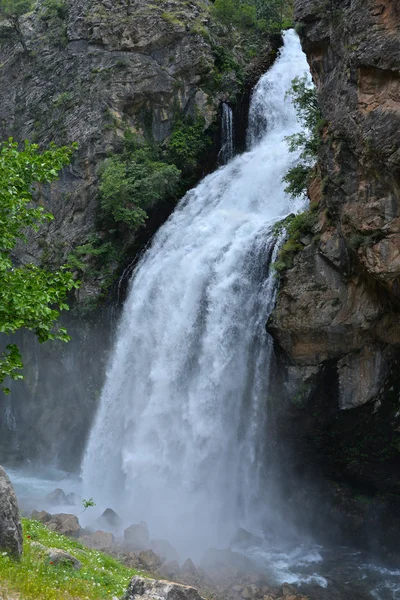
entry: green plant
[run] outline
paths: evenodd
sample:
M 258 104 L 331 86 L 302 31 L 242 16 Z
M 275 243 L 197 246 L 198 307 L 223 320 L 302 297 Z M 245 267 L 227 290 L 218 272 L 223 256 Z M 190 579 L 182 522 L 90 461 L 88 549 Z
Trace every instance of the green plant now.
M 68 13 L 68 7 L 65 0 L 43 0 L 41 4 L 41 11 L 40 16 L 42 20 L 48 20 L 56 17 L 63 20 L 67 17 Z
M 10 335 L 23 328 L 32 330 L 41 343 L 51 339 L 70 340 L 64 328 L 54 328 L 60 312 L 68 308 L 65 299 L 69 291 L 79 286 L 65 266 L 53 272 L 31 264 L 15 265 L 12 258 L 12 252 L 18 242 L 26 240 L 26 231 L 30 229 L 37 230 L 42 223 L 53 218 L 50 213 L 45 213 L 42 207 L 33 201 L 33 189 L 35 184 L 50 182 L 56 179 L 61 168 L 69 163 L 73 148 L 56 148 L 53 144 L 48 151 L 40 153 L 38 145 L 26 143 L 21 151 L 11 138 L 0 145 L 0 333 Z M 10 343 L 0 357 L 0 386 L 7 377 L 14 380 L 21 379 L 22 360 L 18 347 Z M 8 393 L 10 389 L 3 387 L 3 391 Z
M 33 6 L 33 0 L 0 0 L 0 15 L 7 19 L 13 28 L 25 52 L 29 52 L 21 29 L 21 17 L 32 10 Z
M 312 235 L 314 227 L 317 221 L 317 212 L 315 209 L 303 212 L 296 215 L 292 214 L 275 225 L 273 230 L 276 235 L 286 234 L 287 238 L 279 253 L 278 260 L 272 265 L 279 274 L 293 267 L 294 256 L 304 247 L 304 243 L 301 241 L 305 236 Z
M 99 187 L 101 211 L 104 219 L 111 224 L 122 223 L 134 230 L 143 226 L 147 218 L 146 209 L 158 202 L 174 196 L 177 192 L 180 176 L 180 170 L 174 165 L 167 164 L 161 160 L 158 149 L 148 144 L 138 145 L 136 140 L 133 136 L 126 138 L 126 145 L 124 154 L 106 159 L 101 172 L 101 182 Z
M 286 138 L 289 145 L 289 150 L 293 152 L 300 149 L 300 161 L 285 174 L 283 181 L 288 184 L 285 191 L 294 197 L 305 194 L 311 179 L 314 167 L 322 140 L 321 131 L 324 125 L 317 97 L 316 89 L 309 84 L 307 76 L 301 78 L 298 77 L 293 80 L 291 88 L 288 93 L 292 98 L 300 121 L 304 127 L 304 131 Z
M 20 561 L 14 560 L 5 553 L 0 553 L 0 593 L 6 597 L 18 596 L 27 600 L 59 600 L 63 598 L 84 598 L 88 600 L 108 600 L 113 597 L 122 597 L 131 578 L 139 572 L 123 565 L 115 559 L 101 552 L 84 546 L 77 541 L 59 534 L 48 529 L 41 522 L 23 518 L 22 522 L 24 542 L 24 549 Z M 50 563 L 46 553 L 49 548 L 56 548 L 66 551 L 81 562 L 83 568 L 76 570 L 66 564 L 55 565 Z

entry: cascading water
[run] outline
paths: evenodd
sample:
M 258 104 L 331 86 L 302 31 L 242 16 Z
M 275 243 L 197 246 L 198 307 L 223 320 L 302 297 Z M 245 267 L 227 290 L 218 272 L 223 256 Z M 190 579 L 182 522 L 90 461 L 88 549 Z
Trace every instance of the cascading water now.
M 269 359 L 272 346 L 264 327 L 274 302 L 276 278 L 269 267 L 277 252 L 276 239 L 270 230 L 276 221 L 297 209 L 285 194 L 282 177 L 295 159 L 288 149 L 285 137 L 301 130 L 294 109 L 286 94 L 294 77 L 309 70 L 296 34 L 290 30 L 284 34 L 284 48 L 272 69 L 262 77 L 253 94 L 250 113 L 250 150 L 205 179 L 183 198 L 174 213 L 158 233 L 138 265 L 132 278 L 98 411 L 85 454 L 82 473 L 86 493 L 95 498 L 98 505 L 113 507 L 130 521 L 146 520 L 153 535 L 167 538 L 183 551 L 226 542 L 238 526 L 257 526 L 259 512 L 266 509 L 263 494 L 263 467 L 266 461 L 265 428 Z
M 231 108 L 227 103 L 223 103 L 222 108 L 222 137 L 222 143 L 221 147 L 220 156 L 222 164 L 226 164 L 233 158 L 234 154 L 234 142 L 233 119 L 233 112 Z

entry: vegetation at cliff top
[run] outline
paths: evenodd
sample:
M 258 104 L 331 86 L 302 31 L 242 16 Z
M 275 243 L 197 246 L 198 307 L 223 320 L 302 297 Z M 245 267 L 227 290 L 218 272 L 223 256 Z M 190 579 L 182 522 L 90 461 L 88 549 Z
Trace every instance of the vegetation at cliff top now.
M 69 309 L 66 300 L 68 292 L 78 286 L 71 272 L 63 266 L 55 271 L 50 271 L 31 263 L 15 265 L 11 254 L 16 245 L 24 241 L 29 232 L 37 231 L 41 224 L 52 219 L 52 215 L 44 211 L 43 207 L 33 200 L 33 192 L 37 183 L 50 183 L 56 179 L 60 170 L 69 163 L 74 146 L 58 148 L 53 145 L 46 151 L 40 152 L 37 145 L 26 142 L 23 148 L 19 149 L 17 144 L 11 139 L 0 144 L 0 333 L 10 335 L 23 328 L 33 331 L 41 343 L 55 338 L 64 341 L 69 340 L 66 330 L 55 325 L 61 310 Z M 9 344 L 0 356 L 0 387 L 7 377 L 15 380 L 21 378 L 22 359 L 16 344 Z M 3 387 L 4 392 L 9 393 L 8 387 Z
M 125 591 L 131 578 L 138 572 L 123 565 L 110 556 L 96 550 L 90 549 L 72 539 L 51 531 L 38 521 L 27 519 L 22 519 L 24 546 L 23 554 L 20 560 L 13 560 L 6 552 L 0 553 L 0 592 L 19 593 L 26 600 L 40 600 L 78 599 L 93 600 L 110 599 L 114 596 L 121 597 Z M 47 548 L 58 548 L 66 551 L 82 563 L 82 569 L 75 570 L 67 562 L 56 565 L 49 562 L 49 558 L 46 554 Z M 41 544 L 44 548 L 34 544 Z
M 215 0 L 212 11 L 214 16 L 225 25 L 229 27 L 233 26 L 244 29 L 253 28 L 266 32 L 280 31 L 284 28 L 291 26 L 293 21 L 293 0 Z

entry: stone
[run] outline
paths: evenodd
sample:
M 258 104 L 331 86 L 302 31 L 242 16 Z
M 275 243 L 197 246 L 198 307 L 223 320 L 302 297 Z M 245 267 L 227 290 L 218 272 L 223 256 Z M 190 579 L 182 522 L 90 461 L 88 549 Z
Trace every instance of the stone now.
M 48 560 L 49 564 L 58 565 L 67 562 L 73 565 L 74 570 L 78 570 L 82 568 L 82 563 L 69 553 L 63 550 L 55 548 L 49 548 L 47 551 Z
M 75 506 L 81 505 L 82 501 L 82 499 L 79 495 L 74 492 L 71 492 L 66 495 L 66 504 L 70 505 Z
M 142 567 L 142 566 L 138 557 L 134 552 L 129 552 L 124 555 L 124 564 L 129 567 L 132 568 L 137 569 Z
M 154 553 L 150 548 L 149 550 L 141 551 L 139 554 L 139 559 L 144 568 L 149 571 L 152 572 L 158 569 L 162 564 L 161 558 Z
M 46 511 L 42 510 L 42 511 L 33 510 L 31 515 L 32 519 L 34 519 L 43 523 L 47 523 L 51 521 L 52 517 L 52 515 Z
M 68 504 L 67 497 L 64 491 L 60 488 L 57 488 L 45 496 L 45 500 L 52 505 L 56 506 L 59 505 L 63 505 Z
M 11 482 L 4 469 L 0 465 L 0 552 L 6 552 L 11 556 L 19 559 L 22 553 L 23 545 L 22 529 L 21 524 L 17 499 Z
M 254 597 L 254 593 L 252 588 L 251 586 L 247 586 L 242 590 L 241 595 L 241 596 L 244 600 L 248 600 Z
M 151 549 L 159 556 L 166 561 L 178 561 L 178 554 L 174 547 L 166 540 L 162 539 L 155 539 L 150 541 L 150 545 Z
M 284 583 L 281 588 L 282 593 L 283 597 L 297 596 L 297 589 L 293 586 L 287 583 Z
M 198 575 L 198 573 L 197 569 L 194 564 L 190 558 L 188 558 L 184 563 L 182 566 L 181 571 L 182 574 L 187 575 L 194 576 Z
M 124 530 L 124 538 L 125 544 L 129 549 L 134 550 L 145 550 L 149 549 L 150 544 L 148 528 L 146 522 L 142 522 L 138 524 L 133 524 Z
M 157 576 L 164 577 L 170 579 L 178 578 L 180 576 L 181 572 L 179 564 L 177 560 L 165 561 L 161 566 L 155 573 Z
M 46 524 L 49 528 L 58 533 L 72 537 L 78 537 L 81 530 L 81 528 L 77 517 L 73 514 L 59 513 L 51 516 L 51 520 L 46 522 Z
M 97 520 L 97 524 L 101 527 L 106 530 L 110 529 L 114 531 L 117 531 L 122 528 L 122 520 L 116 512 L 112 508 L 107 508 Z
M 113 547 L 115 539 L 112 533 L 97 530 L 96 532 L 86 535 L 79 537 L 79 541 L 84 545 L 90 548 L 100 550 L 109 550 Z
M 201 600 L 201 597 L 196 589 L 190 586 L 183 585 L 166 581 L 150 579 L 142 577 L 136 576 L 131 581 L 124 596 L 124 600 Z

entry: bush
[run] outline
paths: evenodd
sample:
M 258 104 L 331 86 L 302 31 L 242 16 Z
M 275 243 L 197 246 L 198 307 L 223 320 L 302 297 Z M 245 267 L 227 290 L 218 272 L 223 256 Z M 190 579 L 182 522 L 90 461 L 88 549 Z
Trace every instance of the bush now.
M 313 234 L 313 230 L 317 220 L 317 212 L 315 208 L 296 215 L 292 214 L 285 219 L 276 224 L 274 228 L 274 234 L 279 235 L 285 231 L 287 238 L 281 249 L 277 260 L 273 266 L 276 271 L 280 273 L 292 268 L 295 255 L 305 246 L 300 239 L 308 235 Z
M 111 157 L 105 161 L 101 175 L 101 182 L 99 188 L 101 196 L 101 211 L 105 220 L 112 223 L 122 223 L 134 230 L 143 226 L 147 218 L 146 209 L 158 202 L 172 197 L 177 193 L 180 176 L 180 171 L 176 166 L 167 164 L 158 159 L 155 155 L 155 150 L 149 145 L 145 145 L 123 155 Z

